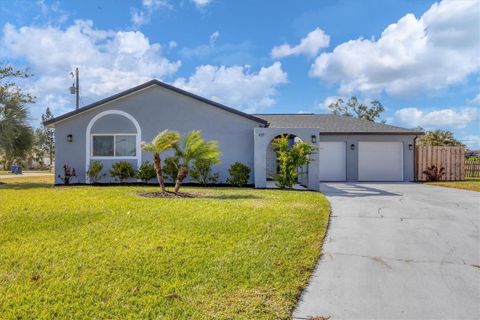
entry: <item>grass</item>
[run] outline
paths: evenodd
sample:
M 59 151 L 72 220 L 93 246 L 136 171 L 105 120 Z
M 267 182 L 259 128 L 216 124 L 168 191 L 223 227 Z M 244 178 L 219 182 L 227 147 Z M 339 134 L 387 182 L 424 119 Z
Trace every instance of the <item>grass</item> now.
M 138 192 L 156 190 L 152 187 L 51 187 L 52 177 L 4 178 L 0 191 L 0 310 L 1 319 L 231 319 L 289 319 L 302 288 L 306 285 L 319 256 L 328 221 L 329 207 L 327 200 L 319 193 L 312 192 L 221 188 L 183 188 L 188 192 L 200 194 L 205 198 L 187 199 L 162 199 L 137 197 Z
M 480 179 L 479 177 L 473 178 L 468 178 L 468 177 L 463 181 L 446 181 L 430 182 L 427 184 L 452 188 L 462 189 L 480 192 Z
M 23 173 L 31 173 L 29 172 L 38 173 L 53 173 L 48 170 L 26 170 L 28 171 L 23 171 Z M 0 170 L 0 176 L 3 175 L 15 175 L 10 171 Z

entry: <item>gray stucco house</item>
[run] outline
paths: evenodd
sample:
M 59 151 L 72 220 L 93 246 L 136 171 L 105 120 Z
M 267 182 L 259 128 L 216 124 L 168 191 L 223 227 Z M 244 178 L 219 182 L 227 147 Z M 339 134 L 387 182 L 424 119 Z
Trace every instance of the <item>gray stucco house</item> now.
M 98 160 L 104 162 L 104 169 L 107 173 L 113 163 L 121 160 L 130 161 L 136 168 L 145 160 L 151 161 L 151 155 L 141 151 L 140 141 L 149 141 L 159 132 L 166 129 L 175 130 L 183 134 L 191 130 L 200 130 L 206 140 L 217 140 L 223 154 L 221 163 L 213 169 L 220 174 L 220 181 L 225 183 L 230 165 L 238 161 L 252 168 L 251 182 L 258 188 L 266 187 L 267 181 L 276 170 L 276 158 L 270 143 L 277 135 L 286 134 L 315 145 L 317 149 L 303 175 L 300 182 L 312 190 L 318 190 L 320 181 L 414 181 L 415 138 L 423 132 L 341 116 L 314 114 L 248 114 L 153 79 L 143 84 L 50 120 L 45 124 L 55 128 L 56 149 L 55 176 L 62 174 L 64 163 L 75 169 L 78 177 L 75 182 L 88 183 L 87 171 L 91 161 Z M 55 183 L 62 183 L 57 176 Z M 108 176 L 102 181 L 110 182 Z

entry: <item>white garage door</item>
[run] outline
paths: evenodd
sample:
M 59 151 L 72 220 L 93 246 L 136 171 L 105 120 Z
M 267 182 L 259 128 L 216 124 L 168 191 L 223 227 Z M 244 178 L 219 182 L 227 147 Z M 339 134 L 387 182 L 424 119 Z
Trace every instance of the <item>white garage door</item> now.
M 346 181 L 346 142 L 319 142 L 319 175 L 320 181 Z
M 358 147 L 358 181 L 403 181 L 403 142 L 359 142 Z

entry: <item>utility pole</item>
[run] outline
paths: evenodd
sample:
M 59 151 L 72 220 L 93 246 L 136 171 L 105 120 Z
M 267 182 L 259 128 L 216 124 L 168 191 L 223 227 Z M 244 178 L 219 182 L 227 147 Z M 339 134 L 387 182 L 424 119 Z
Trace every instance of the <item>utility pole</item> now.
M 76 109 L 80 108 L 79 107 L 79 94 L 80 90 L 79 85 L 79 71 L 78 66 L 75 70 L 75 74 L 73 74 L 73 72 L 70 73 L 72 77 L 73 79 L 74 77 L 74 82 L 70 88 L 70 93 L 76 95 Z

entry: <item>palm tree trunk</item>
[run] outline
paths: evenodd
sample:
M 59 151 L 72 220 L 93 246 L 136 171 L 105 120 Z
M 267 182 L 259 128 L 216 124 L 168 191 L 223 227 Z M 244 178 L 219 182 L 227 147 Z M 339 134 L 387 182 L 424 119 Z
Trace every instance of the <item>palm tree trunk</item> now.
M 178 174 L 176 180 L 174 192 L 177 193 L 178 193 L 179 190 L 183 181 L 186 177 L 188 173 L 188 167 L 184 166 L 181 166 Z
M 154 153 L 153 157 L 154 159 L 154 166 L 156 173 L 158 182 L 162 193 L 166 193 L 165 185 L 163 176 L 163 172 L 161 164 L 160 154 L 158 153 Z

